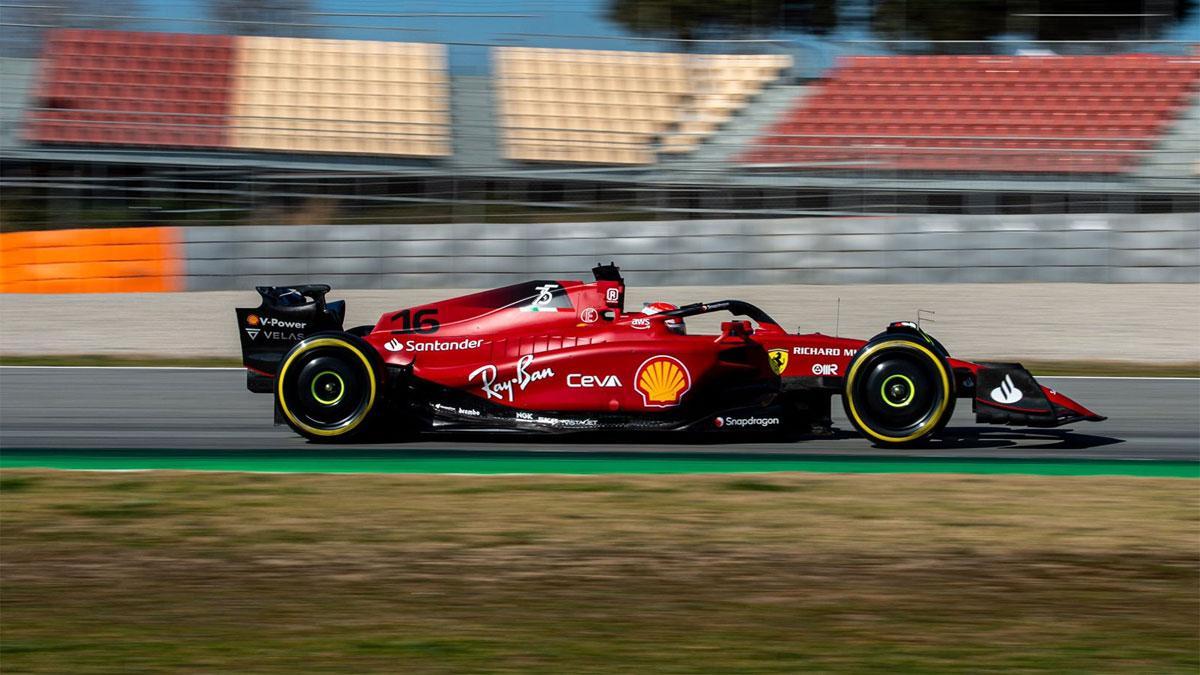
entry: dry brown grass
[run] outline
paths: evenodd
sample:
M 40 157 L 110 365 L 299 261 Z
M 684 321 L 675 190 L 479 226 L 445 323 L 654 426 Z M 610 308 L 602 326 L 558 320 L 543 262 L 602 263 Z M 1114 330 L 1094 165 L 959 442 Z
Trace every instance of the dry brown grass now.
M 62 473 L 6 470 L 0 480 L 0 665 L 7 672 L 211 671 L 216 672 L 919 672 L 982 671 L 1195 672 L 1200 665 L 1200 500 L 1196 481 L 1174 479 L 835 475 L 596 477 L 493 477 Z

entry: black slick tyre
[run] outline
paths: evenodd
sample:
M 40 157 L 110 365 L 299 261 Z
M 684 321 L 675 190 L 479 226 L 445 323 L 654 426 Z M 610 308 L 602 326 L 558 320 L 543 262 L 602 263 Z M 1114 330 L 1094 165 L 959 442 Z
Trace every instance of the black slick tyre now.
M 919 336 L 891 333 L 878 336 L 866 344 L 851 361 L 847 370 L 843 395 L 843 407 L 852 425 L 875 445 L 883 447 L 895 447 L 922 444 L 945 426 L 953 413 L 956 391 L 953 373 L 946 360 L 933 345 L 922 342 Z
M 321 442 L 343 441 L 362 436 L 368 431 L 383 394 L 382 368 L 375 349 L 358 337 L 344 333 L 319 333 L 297 343 L 283 358 L 276 378 L 276 403 L 283 418 L 294 431 L 311 440 Z

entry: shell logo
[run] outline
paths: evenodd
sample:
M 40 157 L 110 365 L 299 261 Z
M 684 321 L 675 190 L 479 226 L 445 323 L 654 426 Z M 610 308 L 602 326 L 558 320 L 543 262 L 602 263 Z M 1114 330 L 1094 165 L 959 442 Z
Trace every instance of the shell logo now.
M 645 407 L 670 407 L 677 406 L 692 384 L 690 374 L 684 364 L 672 356 L 658 355 L 645 360 L 635 374 L 635 388 L 641 393 Z
M 246 318 L 247 324 L 254 326 L 259 325 L 260 319 L 257 315 L 253 314 L 249 314 Z

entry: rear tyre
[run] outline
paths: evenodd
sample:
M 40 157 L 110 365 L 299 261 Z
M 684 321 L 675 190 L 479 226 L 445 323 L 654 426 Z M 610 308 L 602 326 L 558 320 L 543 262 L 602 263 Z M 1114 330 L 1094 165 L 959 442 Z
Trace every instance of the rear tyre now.
M 855 428 L 877 446 L 892 447 L 921 444 L 945 426 L 953 412 L 955 388 L 953 373 L 945 359 L 929 345 L 907 335 L 885 334 L 872 340 L 857 353 L 848 368 L 843 396 L 843 405 L 847 416 Z
M 377 354 L 372 347 L 357 337 L 342 333 L 326 333 L 312 336 L 296 344 L 283 359 L 276 380 L 276 400 L 283 417 L 291 428 L 306 438 L 316 441 L 341 441 L 361 436 L 368 430 L 382 394 L 381 368 Z

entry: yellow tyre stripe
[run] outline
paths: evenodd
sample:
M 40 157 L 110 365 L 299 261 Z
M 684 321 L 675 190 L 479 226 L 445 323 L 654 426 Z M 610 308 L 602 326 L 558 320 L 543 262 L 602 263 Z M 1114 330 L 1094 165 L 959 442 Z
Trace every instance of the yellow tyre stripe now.
M 292 353 L 280 369 L 277 379 L 277 398 L 286 417 L 295 425 L 314 435 L 331 437 L 348 433 L 361 424 L 374 406 L 376 393 L 376 385 L 374 369 L 366 355 L 353 345 L 343 340 L 332 338 L 318 338 Z M 369 403 L 359 415 L 345 426 L 330 430 L 315 428 L 299 420 L 288 408 L 283 390 L 286 373 L 297 357 L 313 349 L 325 346 L 343 347 L 354 353 L 364 364 L 370 385 L 370 396 Z
M 850 412 L 860 429 L 876 439 L 889 443 L 901 443 L 917 439 L 940 421 L 953 395 L 948 374 L 940 359 L 930 350 L 919 344 L 905 340 L 891 340 L 869 347 L 865 352 L 860 352 L 847 376 L 845 394 Z M 893 346 L 918 350 L 926 355 L 936 365 L 941 376 L 944 394 L 941 404 L 933 416 L 923 425 L 912 434 L 902 437 L 887 436 L 874 431 L 859 416 L 852 394 L 854 379 L 860 365 L 873 353 L 882 349 Z

